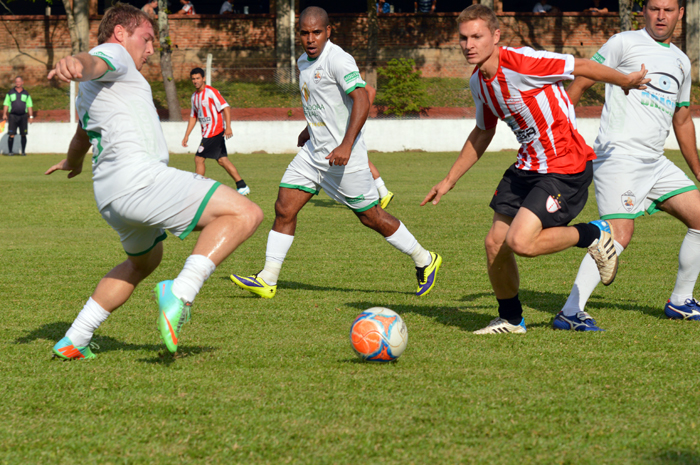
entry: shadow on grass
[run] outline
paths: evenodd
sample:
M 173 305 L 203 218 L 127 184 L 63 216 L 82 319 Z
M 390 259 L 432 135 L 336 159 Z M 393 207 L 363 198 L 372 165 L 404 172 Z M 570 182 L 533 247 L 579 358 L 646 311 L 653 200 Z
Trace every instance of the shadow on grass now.
M 315 198 L 311 198 L 308 203 L 316 207 L 330 208 L 347 209 L 347 207 L 329 198 L 325 199 Z
M 182 346 L 176 354 L 170 354 L 165 348 L 163 344 L 136 344 L 126 343 L 109 336 L 99 335 L 94 336 L 92 342 L 96 344 L 99 348 L 92 349 L 96 355 L 107 352 L 114 351 L 143 351 L 158 352 L 157 356 L 153 358 L 147 358 L 139 360 L 148 363 L 162 363 L 168 365 L 181 358 L 215 351 L 217 349 L 213 347 L 191 346 L 193 347 Z M 52 341 L 51 344 L 61 339 L 70 327 L 72 323 L 64 322 L 52 322 L 31 331 L 26 335 L 15 340 L 15 344 L 27 344 L 36 340 L 45 340 Z
M 672 449 L 668 450 L 662 451 L 654 455 L 646 457 L 645 463 L 656 464 L 700 464 L 700 454 L 691 450 L 685 450 Z
M 402 291 L 382 289 L 383 290 L 375 289 L 366 289 L 346 288 L 322 286 L 317 286 L 310 284 L 291 281 L 280 281 L 278 284 L 278 290 L 285 290 L 294 289 L 299 290 L 322 291 L 348 292 L 359 293 L 368 293 L 395 294 L 414 295 L 415 291 Z

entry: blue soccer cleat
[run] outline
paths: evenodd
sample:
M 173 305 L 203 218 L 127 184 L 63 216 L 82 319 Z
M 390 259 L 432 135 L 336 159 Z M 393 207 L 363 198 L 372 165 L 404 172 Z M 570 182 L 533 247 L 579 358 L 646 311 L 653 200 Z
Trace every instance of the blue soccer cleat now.
M 176 297 L 172 292 L 173 280 L 159 282 L 154 289 L 155 298 L 159 307 L 159 314 L 157 324 L 161 337 L 167 348 L 172 353 L 176 353 L 179 341 L 178 338 L 183 324 L 190 320 L 191 302 L 185 302 L 181 299 Z
M 698 303 L 695 299 L 686 299 L 684 305 L 673 305 L 669 299 L 664 308 L 664 312 L 667 317 L 673 319 L 696 320 L 696 321 L 700 320 L 700 307 Z
M 575 316 L 566 316 L 561 310 L 556 316 L 553 322 L 553 328 L 556 330 L 592 331 L 604 331 L 603 329 L 597 326 L 596 322 L 588 313 L 583 311 L 577 312 Z
M 85 347 L 75 347 L 70 338 L 66 336 L 56 343 L 53 348 L 53 352 L 56 357 L 65 360 L 93 359 L 95 356 L 90 349 L 89 345 Z

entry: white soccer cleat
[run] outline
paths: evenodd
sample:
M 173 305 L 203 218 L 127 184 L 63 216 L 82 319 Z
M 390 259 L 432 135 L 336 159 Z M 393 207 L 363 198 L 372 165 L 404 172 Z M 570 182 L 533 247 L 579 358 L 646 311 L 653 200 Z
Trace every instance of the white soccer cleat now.
M 474 334 L 492 334 L 515 333 L 526 333 L 526 329 L 524 317 L 518 325 L 512 325 L 506 320 L 499 317 L 491 321 L 486 327 L 476 331 L 474 331 Z
M 251 191 L 249 187 L 250 186 L 247 186 L 237 189 L 237 192 L 242 195 L 245 196 L 249 195 Z
M 589 223 L 596 225 L 601 231 L 600 238 L 588 247 L 588 253 L 595 261 L 600 274 L 602 283 L 606 286 L 610 285 L 615 279 L 618 267 L 618 256 L 615 249 L 614 242 L 614 234 L 612 225 L 608 221 L 600 220 L 596 220 Z

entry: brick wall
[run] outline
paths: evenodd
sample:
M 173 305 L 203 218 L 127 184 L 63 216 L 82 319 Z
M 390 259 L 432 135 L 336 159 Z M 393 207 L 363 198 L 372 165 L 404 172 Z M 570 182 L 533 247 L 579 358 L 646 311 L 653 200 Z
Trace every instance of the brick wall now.
M 213 53 L 216 72 L 229 77 L 236 73 L 230 68 L 275 68 L 275 15 L 260 15 L 223 17 L 212 15 L 170 16 L 171 37 L 174 45 L 173 62 L 176 79 L 186 78 L 191 68 L 205 64 L 207 53 Z M 401 14 L 379 16 L 379 64 L 394 58 L 413 58 L 425 76 L 465 76 L 470 70 L 461 54 L 455 20 L 458 13 L 441 13 L 433 15 Z M 525 46 L 589 57 L 612 35 L 619 30 L 617 14 L 595 15 L 580 13 L 565 13 L 555 16 L 546 16 L 527 13 L 501 13 L 501 45 Z M 15 74 L 23 74 L 30 86 L 43 79 L 56 61 L 70 53 L 70 38 L 64 16 L 3 16 L 0 31 L 0 82 L 8 82 Z M 363 14 L 330 15 L 333 29 L 331 39 L 354 55 L 361 68 L 365 66 L 367 17 Z M 143 69 L 148 79 L 160 79 L 159 61 L 155 56 Z M 678 24 L 673 43 L 684 49 L 683 24 Z M 91 37 L 94 42 L 99 18 L 94 18 L 91 24 Z M 262 69 L 256 74 L 263 78 L 272 74 Z M 643 16 L 637 15 L 638 27 L 643 27 Z M 303 51 L 297 41 L 296 55 Z

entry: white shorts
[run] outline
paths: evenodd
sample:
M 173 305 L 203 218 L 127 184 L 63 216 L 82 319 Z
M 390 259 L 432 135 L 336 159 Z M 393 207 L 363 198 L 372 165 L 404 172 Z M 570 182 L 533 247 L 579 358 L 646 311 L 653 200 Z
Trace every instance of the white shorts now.
M 220 183 L 196 174 L 169 167 L 156 175 L 153 183 L 148 186 L 114 200 L 100 211 L 101 215 L 119 235 L 124 249 L 127 255 L 134 256 L 142 255 L 148 252 L 159 242 L 166 238 L 165 229 L 183 240 L 196 226 L 209 200 Z
M 280 183 L 280 187 L 297 189 L 317 195 L 322 187 L 327 195 L 336 201 L 347 206 L 356 212 L 366 211 L 379 203 L 379 195 L 368 165 L 365 169 L 346 174 L 342 167 L 333 168 L 327 171 L 320 171 L 300 153 L 292 161 L 287 168 Z
M 659 204 L 671 197 L 697 188 L 684 172 L 664 156 L 657 158 L 649 158 L 643 159 L 636 157 L 624 155 L 613 155 L 593 160 L 595 191 L 600 217 L 604 219 L 614 219 L 621 218 L 632 219 L 644 215 L 645 210 L 649 215 L 659 211 Z

